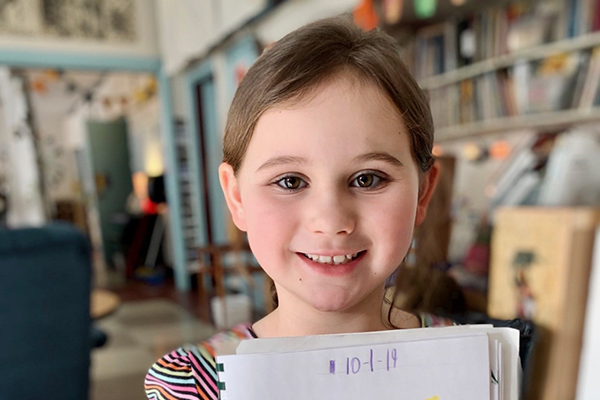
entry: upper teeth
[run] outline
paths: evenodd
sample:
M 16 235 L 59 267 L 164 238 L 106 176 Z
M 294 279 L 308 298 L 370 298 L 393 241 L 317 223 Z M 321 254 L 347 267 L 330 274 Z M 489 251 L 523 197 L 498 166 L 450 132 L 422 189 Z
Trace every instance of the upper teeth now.
M 343 264 L 348 262 L 354 259 L 359 253 L 355 253 L 353 254 L 344 255 L 326 256 L 315 255 L 309 254 L 304 254 L 309 258 L 314 261 L 321 263 L 328 264 Z

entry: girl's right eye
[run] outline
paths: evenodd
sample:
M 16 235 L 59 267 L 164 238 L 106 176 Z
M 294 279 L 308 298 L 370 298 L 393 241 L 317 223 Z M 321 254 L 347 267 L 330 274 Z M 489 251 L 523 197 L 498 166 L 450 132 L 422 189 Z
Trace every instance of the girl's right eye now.
M 295 176 L 285 176 L 276 180 L 274 183 L 281 188 L 287 190 L 292 191 L 301 189 L 307 186 L 307 184 L 304 180 L 299 177 Z

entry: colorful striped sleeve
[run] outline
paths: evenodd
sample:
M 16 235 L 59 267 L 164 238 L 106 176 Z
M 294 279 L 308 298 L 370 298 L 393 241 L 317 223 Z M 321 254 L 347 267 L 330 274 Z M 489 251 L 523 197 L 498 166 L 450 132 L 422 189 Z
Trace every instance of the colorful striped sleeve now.
M 145 379 L 145 391 L 149 400 L 217 400 L 219 396 L 217 385 L 217 378 L 215 366 L 214 355 L 209 344 L 205 342 L 199 346 L 188 349 L 180 348 L 164 356 L 151 367 Z
M 182 347 L 164 356 L 150 368 L 144 382 L 146 394 L 149 400 L 219 400 L 219 391 L 217 385 L 217 375 L 215 361 L 215 347 L 233 341 L 237 344 L 240 340 L 249 339 L 255 337 L 249 324 L 242 324 L 229 331 L 220 333 L 197 346 Z
M 422 312 L 421 311 L 418 315 L 421 321 L 421 325 L 423 328 L 430 327 L 435 327 L 452 326 L 457 324 L 454 321 L 448 318 L 442 317 L 437 316 L 433 314 Z

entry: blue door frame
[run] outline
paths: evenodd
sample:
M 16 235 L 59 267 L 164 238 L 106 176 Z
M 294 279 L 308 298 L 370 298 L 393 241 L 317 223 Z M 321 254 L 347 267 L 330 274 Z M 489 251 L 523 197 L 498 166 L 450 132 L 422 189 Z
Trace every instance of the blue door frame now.
M 165 146 L 165 167 L 166 195 L 169 208 L 169 218 L 173 256 L 175 283 L 178 291 L 185 292 L 190 290 L 190 281 L 188 277 L 182 228 L 182 221 L 180 191 L 176 159 L 176 147 L 174 137 L 175 132 L 171 91 L 171 80 L 165 72 L 158 57 L 123 57 L 100 54 L 83 55 L 78 53 L 12 50 L 0 49 L 0 65 L 5 65 L 11 67 L 92 70 L 142 72 L 156 74 L 159 83 L 161 107 L 161 119 L 163 146 Z
M 227 241 L 227 231 L 225 202 L 218 179 L 217 170 L 222 158 L 221 136 L 219 132 L 216 105 L 216 94 L 213 77 L 213 66 L 210 60 L 204 62 L 186 74 L 185 83 L 186 103 L 189 122 L 189 129 L 185 130 L 189 137 L 190 147 L 188 157 L 192 182 L 192 192 L 194 200 L 194 212 L 196 231 L 196 246 L 204 246 L 208 244 L 207 230 L 208 222 L 205 216 L 206 203 L 202 191 L 204 183 L 201 166 L 206 164 L 207 170 L 207 177 L 208 199 L 210 206 L 211 227 L 213 244 L 220 244 Z M 206 159 L 202 161 L 200 137 L 203 133 Z M 202 107 L 202 127 L 200 123 L 198 113 L 199 107 Z
M 228 241 L 226 204 L 219 184 L 217 171 L 222 158 L 222 139 L 218 124 L 218 114 L 216 108 L 217 101 L 213 78 L 214 66 L 210 58 L 188 72 L 185 78 L 185 88 L 187 111 L 189 122 L 189 128 L 185 131 L 189 135 L 190 151 L 189 156 L 192 184 L 192 192 L 194 199 L 194 211 L 196 231 L 196 245 L 201 246 L 208 245 L 207 230 L 207 221 L 205 217 L 205 200 L 201 189 L 204 183 L 201 171 L 201 165 L 206 165 L 208 170 L 206 186 L 209 190 L 208 197 L 210 204 L 210 219 L 213 244 L 222 244 Z M 219 93 L 226 96 L 228 103 L 233 97 L 238 83 L 236 79 L 236 68 L 242 67 L 247 69 L 252 65 L 258 56 L 256 42 L 253 36 L 245 35 L 225 50 L 225 58 L 226 64 L 224 69 L 226 88 L 226 93 Z M 203 131 L 206 160 L 201 159 L 201 151 L 200 137 Z M 199 126 L 198 105 L 199 96 L 201 100 L 203 127 Z M 200 93 L 197 92 L 200 84 Z

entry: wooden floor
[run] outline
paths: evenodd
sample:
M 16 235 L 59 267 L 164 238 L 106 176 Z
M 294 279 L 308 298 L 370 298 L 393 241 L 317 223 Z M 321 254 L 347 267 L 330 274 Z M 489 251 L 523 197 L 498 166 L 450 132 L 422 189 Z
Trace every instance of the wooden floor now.
M 202 308 L 198 293 L 194 288 L 187 293 L 181 293 L 176 290 L 174 281 L 172 277 L 168 277 L 161 284 L 150 284 L 141 280 L 129 279 L 116 283 L 109 284 L 107 289 L 117 294 L 123 303 L 150 300 L 169 300 L 176 303 L 193 315 L 205 322 L 210 322 L 210 316 L 206 306 Z

